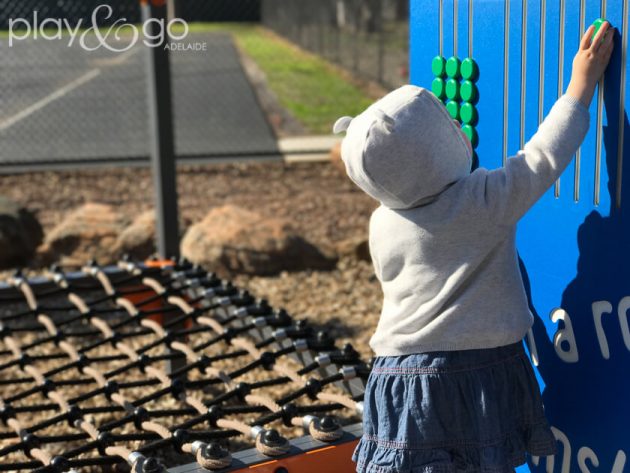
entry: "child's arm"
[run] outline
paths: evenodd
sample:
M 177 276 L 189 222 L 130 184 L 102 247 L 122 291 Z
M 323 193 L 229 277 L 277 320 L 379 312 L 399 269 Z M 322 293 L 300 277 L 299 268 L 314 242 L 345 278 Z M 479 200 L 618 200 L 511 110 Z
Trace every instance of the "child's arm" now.
M 473 191 L 477 197 L 482 199 L 481 205 L 486 208 L 490 217 L 508 225 L 515 224 L 558 178 L 567 166 L 582 142 L 588 130 L 590 117 L 588 110 L 597 83 L 607 66 L 613 49 L 613 33 L 605 35 L 610 25 L 606 22 L 601 27 L 591 45 L 592 25 L 586 32 L 581 41 L 579 49 L 573 61 L 572 77 L 566 92 L 554 105 L 536 133 L 514 157 L 508 159 L 505 167 L 484 173 L 475 183 Z

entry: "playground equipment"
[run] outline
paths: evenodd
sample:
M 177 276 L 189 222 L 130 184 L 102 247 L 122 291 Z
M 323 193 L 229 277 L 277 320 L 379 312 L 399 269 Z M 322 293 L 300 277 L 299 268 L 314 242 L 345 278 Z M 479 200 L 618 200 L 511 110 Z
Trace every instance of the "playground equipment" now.
M 627 471 L 630 467 L 630 375 L 630 263 L 630 216 L 630 175 L 627 171 L 630 151 L 629 97 L 627 93 L 629 0 L 507 0 L 503 2 L 479 0 L 411 0 L 411 82 L 433 90 L 453 115 L 462 120 L 464 101 L 475 105 L 464 115 L 476 132 L 476 150 L 481 166 L 496 169 L 525 145 L 556 100 L 566 89 L 580 38 L 593 21 L 598 27 L 605 17 L 616 30 L 614 54 L 590 108 L 591 128 L 573 163 L 554 186 L 519 224 L 517 241 L 524 280 L 535 321 L 527 343 L 543 393 L 546 412 L 559 443 L 559 454 L 545 459 L 531 458 L 523 471 L 552 472 Z M 468 85 L 452 83 L 449 96 L 448 85 L 434 82 L 445 75 L 456 81 L 455 66 L 460 63 L 460 75 L 465 61 L 478 66 L 478 80 Z
M 38 472 L 101 471 L 107 465 L 127 462 L 134 472 L 154 473 L 168 470 L 179 473 L 210 470 L 220 472 L 255 471 L 265 473 L 314 472 L 322 470 L 352 472 L 351 454 L 362 431 L 356 417 L 350 426 L 348 419 L 361 414 L 364 385 L 370 370 L 349 343 L 340 349 L 325 331 L 316 331 L 303 320 L 293 320 L 284 310 L 272 309 L 267 302 L 185 261 L 140 264 L 124 261 L 114 268 L 92 264 L 79 273 L 65 273 L 55 267 L 50 276 L 28 280 L 18 275 L 0 285 L 0 471 L 31 469 Z M 243 439 L 249 438 L 255 448 L 243 449 Z M 330 412 L 345 413 L 345 425 Z

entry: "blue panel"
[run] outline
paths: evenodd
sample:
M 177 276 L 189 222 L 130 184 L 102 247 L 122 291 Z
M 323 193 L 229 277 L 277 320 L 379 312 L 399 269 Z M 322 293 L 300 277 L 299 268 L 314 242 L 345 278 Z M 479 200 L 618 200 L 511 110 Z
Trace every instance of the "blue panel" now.
M 438 10 L 439 0 L 424 0 L 422 1 L 411 1 L 410 7 L 410 83 L 430 89 L 433 78 L 431 67 L 431 62 L 433 58 L 439 54 L 439 26 L 438 21 L 439 15 Z M 422 41 L 418 41 L 413 39 L 422 37 Z
M 478 62 L 480 75 L 477 83 L 480 97 L 477 106 L 479 117 L 477 128 L 479 139 L 479 144 L 477 150 L 481 165 L 488 168 L 494 168 L 502 165 L 503 160 L 502 151 L 503 129 L 504 53 L 504 5 L 500 2 L 476 1 L 473 5 L 473 58 Z
M 539 0 L 527 0 L 526 44 L 526 55 L 525 68 L 526 74 L 525 83 L 521 85 L 525 90 L 524 137 L 525 142 L 535 133 L 538 128 L 539 122 L 539 96 L 541 57 L 541 43 L 540 39 L 541 29 L 541 14 L 542 8 Z M 545 94 L 552 83 L 546 77 L 545 84 Z M 545 43 L 549 48 L 549 37 Z M 549 72 L 546 68 L 544 72 Z M 549 7 L 547 11 L 549 14 Z
M 442 0 L 443 2 L 443 54 L 445 58 L 449 58 L 455 54 L 454 47 L 454 37 L 453 33 L 454 17 L 454 0 Z
M 630 96 L 627 86 L 630 64 L 624 63 L 626 80 L 621 81 L 622 41 L 628 42 L 623 30 L 624 10 L 630 0 L 607 0 L 604 14 L 619 31 L 615 39 L 616 48 L 606 73 L 601 121 L 598 121 L 598 96 L 597 91 L 590 106 L 591 126 L 581 147 L 579 177 L 579 201 L 574 200 L 576 168 L 575 162 L 562 174 L 559 198 L 551 188 L 519 224 L 517 241 L 525 283 L 535 321 L 531 351 L 539 361 L 536 371 L 542 389 L 546 412 L 559 441 L 558 455 L 551 459 L 532 459 L 517 471 L 569 473 L 587 471 L 630 472 L 630 397 L 630 331 L 626 322 L 630 317 L 630 145 Z M 582 33 L 601 14 L 602 2 L 595 0 L 509 0 L 509 33 L 504 30 L 505 2 L 493 0 L 472 0 L 473 57 L 480 66 L 479 91 L 479 156 L 482 167 L 493 168 L 501 166 L 503 157 L 503 101 L 507 97 L 507 156 L 514 155 L 521 147 L 521 133 L 525 142 L 538 130 L 540 102 L 543 119 L 570 82 L 573 61 Z M 417 24 L 412 26 L 412 60 L 412 71 L 421 66 L 430 74 L 430 59 L 437 53 L 436 24 L 428 25 L 425 21 L 436 22 L 438 2 L 412 0 L 412 12 L 420 5 L 432 12 L 415 16 Z M 467 55 L 468 1 L 458 0 L 458 51 L 461 58 Z M 444 56 L 452 55 L 452 0 L 444 2 Z M 595 166 L 598 127 L 601 133 L 600 202 L 595 206 Z M 616 207 L 618 155 L 624 159 L 621 210 Z M 544 67 L 542 98 L 539 92 L 540 67 Z M 524 120 L 521 124 L 521 92 L 525 95 Z M 551 314 L 566 314 L 564 320 L 550 321 Z M 559 335 L 573 335 L 568 340 L 553 342 Z M 507 60 L 508 82 L 504 81 L 504 56 Z M 581 10 L 584 10 L 584 30 L 580 30 Z M 509 40 L 506 56 L 503 39 L 506 34 Z M 523 46 L 526 50 L 524 65 L 520 59 Z M 623 136 L 623 149 L 619 152 L 619 136 Z M 542 27 L 544 32 L 544 48 L 540 41 Z M 521 17 L 526 1 L 527 18 Z M 523 24 L 527 36 L 523 44 Z
M 468 16 L 470 0 L 458 0 L 457 17 L 457 25 L 458 39 L 457 56 L 462 60 L 468 56 L 468 43 L 469 45 L 468 36 Z
M 521 92 L 522 82 L 521 77 L 522 73 L 521 66 L 523 20 L 522 13 L 522 0 L 508 0 L 510 5 L 509 19 L 508 74 L 508 112 L 507 135 L 507 156 L 515 155 L 521 147 L 520 141 L 521 127 L 520 117 L 521 113 Z

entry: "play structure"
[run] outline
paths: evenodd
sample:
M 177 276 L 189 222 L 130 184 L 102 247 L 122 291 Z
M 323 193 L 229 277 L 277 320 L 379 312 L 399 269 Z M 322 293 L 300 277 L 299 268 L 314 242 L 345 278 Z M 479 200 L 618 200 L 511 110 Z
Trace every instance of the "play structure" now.
M 629 7 L 628 0 L 522 0 L 515 1 L 461 0 L 411 0 L 411 82 L 435 91 L 454 118 L 459 118 L 471 137 L 481 166 L 494 169 L 521 150 L 570 81 L 573 58 L 584 30 L 598 19 L 606 18 L 616 29 L 614 54 L 590 107 L 591 126 L 585 141 L 564 174 L 518 225 L 518 246 L 524 282 L 536 321 L 526 343 L 541 385 L 546 412 L 558 441 L 558 455 L 546 459 L 532 458 L 520 471 L 579 473 L 602 471 L 619 473 L 630 470 L 630 336 L 630 215 L 630 178 L 628 157 L 630 153 L 629 96 L 626 83 L 629 72 L 627 62 Z M 465 77 L 464 64 L 476 66 L 475 81 Z
M 72 274 L 53 267 L 49 276 L 28 279 L 17 275 L 0 284 L 0 471 L 74 472 L 79 471 L 100 471 L 122 462 L 138 473 L 214 471 L 220 472 L 255 471 L 265 473 L 349 471 L 351 454 L 361 432 L 360 418 L 364 384 L 370 370 L 349 343 L 340 348 L 326 332 L 314 329 L 304 320 L 295 320 L 284 310 L 271 308 L 267 302 L 185 261 L 135 263 L 122 260 L 118 266 L 102 267 L 94 264 Z

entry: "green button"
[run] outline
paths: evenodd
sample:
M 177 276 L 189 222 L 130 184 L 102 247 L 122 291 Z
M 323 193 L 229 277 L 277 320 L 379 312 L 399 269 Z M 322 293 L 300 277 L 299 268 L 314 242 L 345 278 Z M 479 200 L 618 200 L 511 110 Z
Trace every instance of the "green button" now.
M 432 63 L 432 72 L 434 76 L 439 77 L 444 77 L 445 73 L 445 71 L 446 61 L 444 57 L 440 56 L 437 56 L 433 58 Z
M 454 79 L 449 79 L 446 83 L 446 96 L 450 99 L 455 100 L 459 100 L 460 90 L 460 86 L 458 81 Z
M 439 78 L 435 78 L 432 82 L 432 84 L 431 89 L 435 96 L 442 100 L 445 96 L 445 84 L 443 79 Z
M 448 77 L 456 79 L 460 77 L 460 62 L 458 58 L 453 56 L 448 59 L 446 63 L 446 73 Z
M 460 95 L 462 100 L 467 102 L 476 103 L 478 96 L 478 91 L 476 86 L 470 80 L 466 80 L 461 83 L 460 90 Z
M 470 125 L 467 124 L 462 127 L 462 130 L 466 135 L 469 139 L 471 143 L 473 148 L 476 148 L 478 143 L 478 135 L 474 127 Z
M 453 119 L 455 119 L 459 120 L 459 104 L 455 101 L 451 100 L 446 103 L 446 108 L 448 112 Z
M 475 81 L 477 80 L 479 71 L 476 62 L 471 58 L 465 58 L 462 62 L 460 68 L 462 78 L 468 80 Z
M 472 104 L 468 102 L 464 102 L 461 106 L 460 111 L 460 115 L 463 123 L 472 125 L 476 125 L 478 117 L 477 110 Z
M 591 40 L 592 41 L 594 40 L 595 36 L 603 24 L 603 23 L 607 21 L 607 20 L 603 18 L 599 18 L 593 22 L 593 24 L 595 27 L 595 29 L 592 35 Z M 611 24 L 609 27 L 610 28 Z

